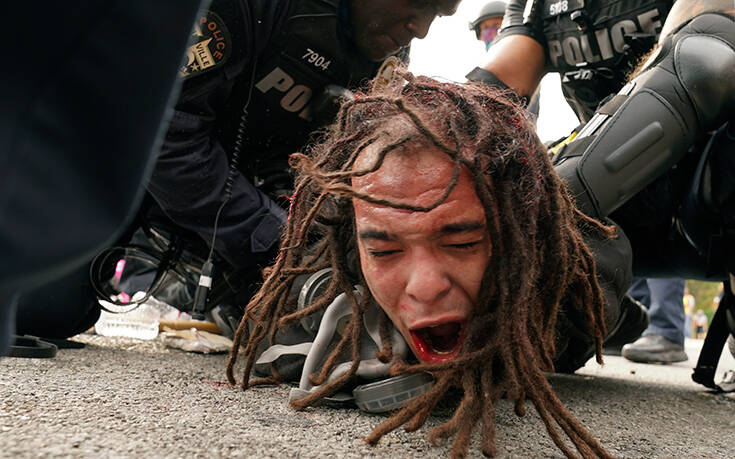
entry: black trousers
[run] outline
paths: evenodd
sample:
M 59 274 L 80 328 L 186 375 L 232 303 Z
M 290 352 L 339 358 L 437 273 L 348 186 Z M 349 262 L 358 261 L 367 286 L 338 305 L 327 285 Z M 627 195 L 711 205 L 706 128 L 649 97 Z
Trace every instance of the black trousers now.
M 20 305 L 32 303 L 38 321 L 51 329 L 61 325 L 54 321 L 56 309 L 80 306 L 53 286 L 41 287 L 66 275 L 78 279 L 81 268 L 103 246 L 115 240 L 135 213 L 154 162 L 161 132 L 167 122 L 166 108 L 178 93 L 177 74 L 201 0 L 115 1 L 78 0 L 70 2 L 12 2 L 2 8 L 7 20 L 0 37 L 18 44 L 4 50 L 5 65 L 0 75 L 0 203 L 0 356 L 8 345 L 15 297 L 21 292 Z M 40 302 L 32 301 L 39 286 L 54 294 Z

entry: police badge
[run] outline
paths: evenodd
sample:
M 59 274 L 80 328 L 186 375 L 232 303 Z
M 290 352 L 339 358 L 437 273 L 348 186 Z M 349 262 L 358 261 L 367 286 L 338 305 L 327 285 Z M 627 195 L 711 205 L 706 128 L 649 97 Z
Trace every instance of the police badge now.
M 232 44 L 230 34 L 224 22 L 218 15 L 211 11 L 208 11 L 200 17 L 194 28 L 193 35 L 195 42 L 187 49 L 187 62 L 180 70 L 180 76 L 187 78 L 210 71 L 222 65 L 230 56 Z

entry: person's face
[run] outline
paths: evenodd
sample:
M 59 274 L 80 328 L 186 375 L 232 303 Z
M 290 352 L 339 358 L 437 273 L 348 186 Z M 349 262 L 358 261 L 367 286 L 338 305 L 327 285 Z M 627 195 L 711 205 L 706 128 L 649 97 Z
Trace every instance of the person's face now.
M 359 50 L 371 60 L 381 60 L 396 52 L 401 48 L 407 46 L 413 38 L 424 38 L 428 32 L 429 27 L 436 16 L 453 15 L 460 0 L 350 0 L 351 14 L 351 20 L 355 41 Z
M 501 26 L 503 17 L 499 16 L 500 17 L 494 17 L 488 18 L 482 21 L 479 26 L 480 30 L 480 38 L 485 44 L 487 50 L 491 45 L 492 41 L 496 38 L 499 30 Z
M 462 169 L 458 184 L 443 203 L 429 212 L 416 212 L 371 204 L 355 198 L 353 202 L 361 269 L 373 296 L 403 336 L 418 359 L 428 364 L 453 359 L 460 350 L 479 293 L 481 281 L 491 253 L 491 243 L 487 229 L 484 209 L 475 191 L 470 173 Z M 353 179 L 353 186 L 370 195 L 419 206 L 430 205 L 442 196 L 451 179 L 453 166 L 444 154 L 433 148 L 408 146 L 406 154 L 390 154 L 377 172 Z M 356 169 L 364 168 L 373 163 L 375 156 L 373 149 L 360 154 Z

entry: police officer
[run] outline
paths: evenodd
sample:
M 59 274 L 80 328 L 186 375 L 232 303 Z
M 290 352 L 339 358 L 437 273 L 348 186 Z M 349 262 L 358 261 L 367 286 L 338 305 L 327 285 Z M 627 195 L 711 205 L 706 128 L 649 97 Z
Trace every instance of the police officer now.
M 27 21 L 9 21 L 4 30 L 8 37 L 23 37 L 23 45 L 4 50 L 8 64 L 0 76 L 0 165 L 0 348 L 3 356 L 15 326 L 15 307 L 18 295 L 63 277 L 86 263 L 128 225 L 139 205 L 141 191 L 153 163 L 152 147 L 160 140 L 159 130 L 172 94 L 178 94 L 177 68 L 185 50 L 192 20 L 199 9 L 200 0 L 104 3 L 92 1 L 38 5 L 20 2 L 3 5 L 5 18 L 33 18 L 33 33 L 29 34 Z M 55 315 L 54 305 L 65 308 L 67 303 L 60 294 L 54 304 L 39 302 L 38 316 Z M 18 352 L 47 354 L 51 346 L 33 350 L 28 341 Z
M 489 50 L 496 38 L 501 27 L 507 4 L 506 0 L 494 0 L 484 5 L 480 10 L 476 19 L 469 24 L 469 28 L 474 31 L 477 39 L 483 41 L 487 50 Z M 527 110 L 534 115 L 537 120 L 539 113 L 539 90 L 537 89 L 531 97 L 528 104 Z
M 496 38 L 501 26 L 506 7 L 506 1 L 494 0 L 484 5 L 480 10 L 476 19 L 469 24 L 469 28 L 475 32 L 477 40 L 483 41 L 487 50 L 489 49 L 494 39 Z
M 198 17 L 194 27 L 194 40 L 180 73 L 185 81 L 147 190 L 152 198 L 142 215 L 144 221 L 164 228 L 168 239 L 181 236 L 192 251 L 197 244 L 213 249 L 215 281 L 218 273 L 238 271 L 226 281 L 234 289 L 258 281 L 260 268 L 273 260 L 286 212 L 276 201 L 286 206 L 291 183 L 287 168 L 287 156 L 304 146 L 311 132 L 330 119 L 332 102 L 375 76 L 386 57 L 403 55 L 412 38 L 423 38 L 436 15 L 452 15 L 460 0 L 379 0 L 368 2 L 356 0 L 216 0 Z M 69 327 L 46 327 L 38 334 L 70 336 L 95 322 L 99 309 L 93 304 L 87 320 Z M 33 332 L 32 319 L 41 314 L 29 314 L 22 318 L 27 332 Z M 207 267 L 200 283 L 209 284 Z
M 603 99 L 621 89 L 642 57 L 650 51 L 656 42 L 673 0 L 626 0 L 622 2 L 573 0 L 546 1 L 536 0 L 510 0 L 503 28 L 490 51 L 484 69 L 522 95 L 529 95 L 546 73 L 553 72 L 560 74 L 564 96 L 581 122 L 587 122 Z M 488 75 L 477 69 L 471 73 L 479 77 Z
M 522 95 L 531 94 L 547 71 L 560 73 L 565 97 L 579 118 L 588 124 L 572 143 L 556 157 L 557 170 L 568 182 L 579 206 L 586 212 L 601 218 L 611 216 L 626 232 L 632 245 L 634 274 L 641 276 L 723 279 L 726 268 L 716 255 L 726 246 L 714 247 L 706 234 L 685 234 L 686 220 L 678 214 L 701 155 L 686 153 L 704 131 L 716 128 L 729 118 L 727 103 L 733 66 L 709 64 L 721 58 L 726 63 L 731 62 L 733 21 L 725 14 L 733 5 L 717 0 L 704 0 L 674 3 L 670 0 L 639 0 L 588 2 L 583 0 L 527 1 L 516 0 L 509 3 L 503 31 L 490 50 L 488 64 L 469 73 L 470 78 L 510 87 Z M 731 232 L 726 226 L 728 200 L 726 186 L 721 185 L 715 208 L 723 231 Z M 626 86 L 627 79 L 661 36 L 659 47 L 637 78 Z M 702 62 L 712 51 L 720 54 Z M 601 102 L 610 95 L 616 95 L 599 108 Z

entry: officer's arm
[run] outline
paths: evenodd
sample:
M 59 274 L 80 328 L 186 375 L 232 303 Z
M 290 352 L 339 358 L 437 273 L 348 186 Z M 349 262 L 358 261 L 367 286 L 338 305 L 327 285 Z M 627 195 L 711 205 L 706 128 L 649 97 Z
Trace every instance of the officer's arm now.
M 251 59 L 265 44 L 269 31 L 275 28 L 275 18 L 285 2 L 261 1 L 237 1 L 224 0 L 211 3 L 210 12 L 215 11 L 216 16 L 206 15 L 207 24 L 200 26 L 199 44 L 192 47 L 195 53 L 201 46 L 210 46 L 212 52 L 230 49 L 229 55 L 207 68 L 192 66 L 177 103 L 152 176 L 147 189 L 165 212 L 177 225 L 197 233 L 209 244 L 212 240 L 216 216 L 220 208 L 227 199 L 218 220 L 215 245 L 217 252 L 235 266 L 251 266 L 255 263 L 265 262 L 277 247 L 282 223 L 286 217 L 285 212 L 273 201 L 258 189 L 236 168 L 231 166 L 229 157 L 218 140 L 217 130 L 221 124 L 218 120 L 227 115 L 224 108 L 225 102 L 230 98 L 237 75 L 248 70 Z M 241 152 L 241 160 L 249 153 L 244 146 Z M 189 64 L 197 62 L 192 57 Z
M 534 39 L 524 35 L 512 35 L 504 38 L 489 49 L 487 62 L 481 67 L 490 73 L 521 96 L 531 96 L 535 91 L 545 73 L 545 54 L 541 44 Z
M 546 71 L 545 66 L 546 57 L 544 48 L 545 38 L 540 21 L 527 21 L 525 17 L 526 0 L 510 0 L 507 5 L 500 34 L 489 50 L 485 64 L 481 67 L 476 68 L 466 76 L 472 81 L 480 81 L 502 87 L 512 89 L 520 96 L 530 97 L 534 93 Z
M 197 233 L 209 244 L 212 240 L 215 218 L 220 207 L 229 194 L 230 196 L 219 217 L 215 246 L 217 252 L 235 266 L 249 266 L 256 262 L 270 262 L 265 259 L 275 248 L 279 239 L 281 226 L 286 216 L 284 211 L 274 202 L 257 188 L 236 169 L 232 169 L 227 155 L 215 135 L 215 118 L 220 115 L 208 100 L 216 97 L 221 90 L 212 92 L 188 103 L 178 105 L 171 122 L 150 182 L 147 189 L 169 217 L 179 226 Z

